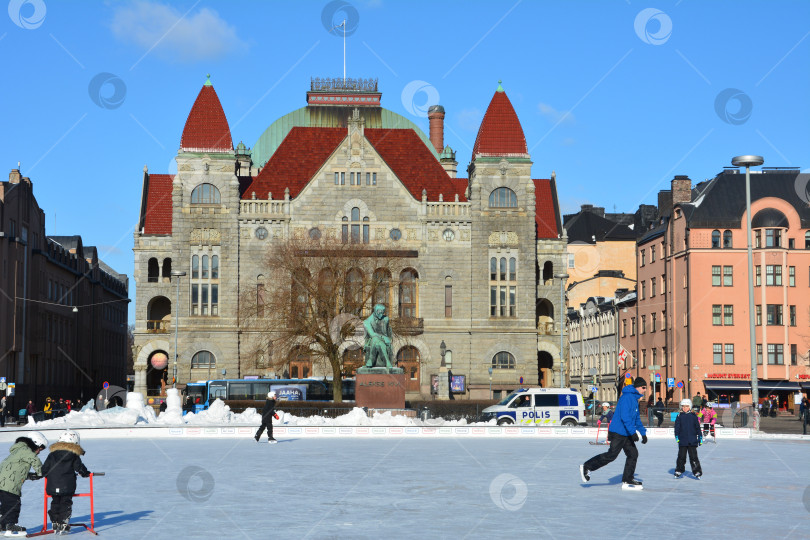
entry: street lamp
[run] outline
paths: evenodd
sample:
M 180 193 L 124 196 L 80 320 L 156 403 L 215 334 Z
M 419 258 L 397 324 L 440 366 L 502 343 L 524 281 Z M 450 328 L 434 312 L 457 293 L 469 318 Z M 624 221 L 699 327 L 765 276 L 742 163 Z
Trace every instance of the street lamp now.
M 445 342 L 442 339 L 440 346 L 441 363 L 440 366 L 442 367 L 446 367 L 445 357 L 447 349 Z
M 186 272 L 180 271 L 171 271 L 171 278 L 178 278 L 176 280 L 177 300 L 175 308 L 174 322 L 175 330 L 174 362 L 173 367 L 173 382 L 172 387 L 176 389 L 178 352 L 178 339 L 179 317 L 179 293 L 180 277 L 186 276 Z
M 559 274 L 555 274 L 553 277 L 560 280 L 560 388 L 564 388 L 564 353 L 563 355 L 564 347 L 565 302 L 564 297 L 564 283 L 569 278 L 568 274 L 563 273 Z
M 492 380 L 493 368 L 489 366 L 488 370 L 489 376 L 489 388 L 490 398 L 491 400 L 493 396 L 492 393 Z
M 737 167 L 744 166 L 746 171 L 745 185 L 746 191 L 747 242 L 748 270 L 749 314 L 750 353 L 751 369 L 752 401 L 754 424 L 753 428 L 756 432 L 759 428 L 758 409 L 759 394 L 758 389 L 758 376 L 756 350 L 754 291 L 753 280 L 754 271 L 753 266 L 752 241 L 750 177 L 750 166 L 761 166 L 764 162 L 764 157 L 753 155 L 744 155 L 732 158 L 732 165 Z

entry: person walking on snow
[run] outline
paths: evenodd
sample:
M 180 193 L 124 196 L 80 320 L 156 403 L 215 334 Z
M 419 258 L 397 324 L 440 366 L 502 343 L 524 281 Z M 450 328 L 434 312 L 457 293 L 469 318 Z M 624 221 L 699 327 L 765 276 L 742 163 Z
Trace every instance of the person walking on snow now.
M 703 438 L 699 421 L 696 415 L 690 413 L 692 403 L 687 397 L 680 402 L 682 411 L 676 419 L 674 429 L 676 442 L 679 447 L 674 476 L 679 479 L 683 474 L 685 470 L 685 462 L 688 451 L 691 468 L 695 477 L 699 479 L 702 475 L 702 469 L 698 458 L 697 447 L 702 444 Z
M 622 489 L 629 490 L 643 490 L 642 483 L 634 478 L 635 469 L 638 456 L 638 450 L 635 443 L 639 440 L 639 434 L 643 445 L 648 441 L 645 428 L 641 420 L 638 406 L 638 402 L 642 397 L 642 392 L 646 392 L 647 382 L 641 377 L 637 377 L 632 386 L 625 386 L 617 403 L 612 421 L 609 427 L 610 448 L 607 452 L 595 456 L 580 466 L 581 477 L 583 482 L 588 482 L 590 478 L 590 473 L 601 468 L 615 460 L 618 456 L 620 451 L 624 451 L 626 458 L 622 480 Z
M 274 391 L 270 391 L 267 395 L 266 401 L 262 411 L 262 422 L 254 438 L 258 443 L 265 428 L 267 429 L 268 441 L 270 443 L 276 442 L 273 436 L 273 425 L 272 421 L 274 417 L 277 418 L 275 411 L 276 395 Z

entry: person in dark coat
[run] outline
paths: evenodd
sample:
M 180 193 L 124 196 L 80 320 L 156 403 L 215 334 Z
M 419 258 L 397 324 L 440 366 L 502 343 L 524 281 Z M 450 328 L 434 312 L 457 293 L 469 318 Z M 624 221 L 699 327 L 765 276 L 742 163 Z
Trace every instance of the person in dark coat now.
M 664 404 L 660 396 L 654 406 L 653 410 L 658 422 L 656 427 L 661 427 L 664 419 L 664 408 L 665 410 Z
M 85 452 L 80 445 L 78 433 L 68 430 L 61 434 L 57 443 L 51 445 L 49 454 L 42 468 L 43 475 L 47 478 L 46 493 L 52 497 L 51 507 L 48 513 L 51 519 L 56 534 L 64 534 L 70 530 L 69 522 L 72 514 L 72 498 L 76 491 L 76 474 L 86 478 L 91 474 L 82 462 L 81 457 Z
M 614 415 L 609 427 L 608 437 L 611 442 L 608 452 L 595 456 L 580 466 L 581 477 L 583 482 L 588 482 L 590 478 L 590 472 L 597 470 L 614 461 L 622 450 L 626 454 L 626 460 L 622 480 L 622 489 L 642 489 L 642 483 L 634 478 L 635 467 L 638 457 L 638 451 L 635 444 L 640 434 L 642 444 L 646 444 L 648 440 L 645 427 L 641 421 L 638 404 L 643 395 L 639 391 L 646 391 L 647 382 L 641 377 L 637 377 L 632 386 L 625 386 L 617 403 Z
M 698 458 L 697 449 L 702 443 L 702 433 L 698 417 L 690 412 L 692 403 L 688 398 L 681 401 L 681 412 L 676 419 L 674 429 L 676 441 L 679 447 L 674 476 L 679 479 L 685 470 L 685 463 L 688 451 L 691 468 L 693 473 L 696 478 L 702 477 L 702 469 Z
M 268 442 L 274 442 L 276 441 L 273 436 L 273 425 L 272 421 L 275 416 L 276 395 L 274 391 L 270 391 L 267 395 L 267 398 L 264 406 L 262 410 L 262 422 L 254 438 L 258 443 L 261 436 L 265 429 L 267 428 Z

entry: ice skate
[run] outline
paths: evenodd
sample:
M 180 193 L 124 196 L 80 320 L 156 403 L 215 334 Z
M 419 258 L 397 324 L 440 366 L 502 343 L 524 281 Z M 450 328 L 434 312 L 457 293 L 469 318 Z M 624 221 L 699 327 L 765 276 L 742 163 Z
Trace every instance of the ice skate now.
M 698 473 L 694 473 L 695 478 L 699 480 L 700 480 L 702 476 L 702 472 L 696 472 Z
M 589 472 L 591 471 L 583 464 L 581 465 L 580 466 L 580 471 L 582 482 L 588 482 L 590 479 Z
M 6 526 L 5 533 L 4 537 L 27 537 L 26 529 L 16 524 L 11 524 Z
M 268 441 L 269 444 L 276 444 L 278 442 L 277 440 L 273 438 L 269 438 Z
M 629 491 L 638 490 L 643 490 L 642 482 L 634 479 L 632 479 L 628 482 L 622 482 L 622 490 L 631 490 Z
M 677 470 L 674 474 L 675 479 L 680 478 L 683 476 L 683 472 L 677 472 Z

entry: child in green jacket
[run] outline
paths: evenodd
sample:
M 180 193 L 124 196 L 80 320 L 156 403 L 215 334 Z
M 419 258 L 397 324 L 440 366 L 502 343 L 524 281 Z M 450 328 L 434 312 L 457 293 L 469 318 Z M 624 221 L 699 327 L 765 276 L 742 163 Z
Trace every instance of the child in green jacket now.
M 17 524 L 21 507 L 21 488 L 24 481 L 29 478 L 37 479 L 42 477 L 42 463 L 37 455 L 48 446 L 48 441 L 40 432 L 31 432 L 26 436 L 18 437 L 10 449 L 10 455 L 0 463 L 0 533 L 7 537 L 26 537 L 26 529 Z M 34 475 L 29 475 L 31 468 L 34 468 Z

